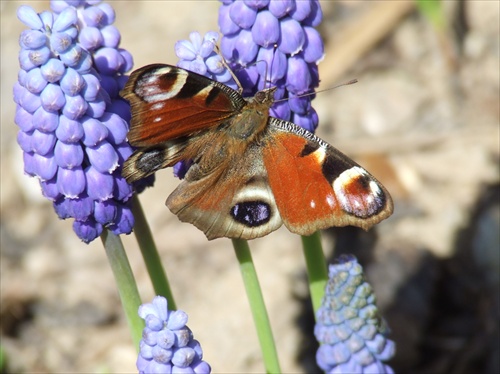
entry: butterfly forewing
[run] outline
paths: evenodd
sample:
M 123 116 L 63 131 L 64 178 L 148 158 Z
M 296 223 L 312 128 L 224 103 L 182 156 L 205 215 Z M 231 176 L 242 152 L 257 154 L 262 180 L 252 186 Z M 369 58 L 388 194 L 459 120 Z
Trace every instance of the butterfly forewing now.
M 132 115 L 130 131 L 128 137 L 131 144 L 138 147 L 145 147 L 158 145 L 168 140 L 196 133 L 217 126 L 242 109 L 246 102 L 237 91 L 203 76 L 170 65 L 156 64 L 146 66 L 133 72 L 124 88 L 120 93 L 122 97 L 130 102 Z

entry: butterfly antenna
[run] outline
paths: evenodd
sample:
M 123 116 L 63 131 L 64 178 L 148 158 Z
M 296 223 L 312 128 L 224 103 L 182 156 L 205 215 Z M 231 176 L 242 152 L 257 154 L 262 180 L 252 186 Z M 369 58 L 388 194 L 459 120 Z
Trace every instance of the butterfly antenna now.
M 309 96 L 319 93 L 332 90 L 340 87 L 354 84 L 358 82 L 358 80 L 357 79 L 353 79 L 346 82 L 337 85 L 330 88 L 325 89 L 313 92 L 311 92 L 295 96 L 293 96 L 293 98 L 297 98 Z M 278 100 L 274 101 L 274 103 L 276 103 L 289 100 L 291 98 L 285 98 Z
M 221 61 L 224 66 L 229 72 L 232 77 L 236 83 L 239 89 L 240 95 L 243 91 L 243 88 L 239 80 L 235 74 L 234 73 L 231 67 L 229 66 L 221 52 L 219 47 L 214 41 L 214 49 L 217 54 L 221 57 Z

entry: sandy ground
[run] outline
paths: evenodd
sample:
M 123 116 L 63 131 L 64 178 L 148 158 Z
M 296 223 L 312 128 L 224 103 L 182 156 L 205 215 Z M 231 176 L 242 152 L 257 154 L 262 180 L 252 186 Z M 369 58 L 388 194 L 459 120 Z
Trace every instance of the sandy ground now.
M 356 85 L 319 94 L 314 104 L 320 119 L 319 135 L 366 167 L 392 192 L 396 213 L 368 233 L 350 227 L 323 232 L 324 250 L 329 259 L 346 252 L 356 254 L 378 294 L 378 303 L 392 329 L 399 351 L 392 365 L 398 373 L 499 373 L 500 262 L 499 147 L 499 66 L 500 4 L 494 1 L 444 2 L 448 29 L 440 33 L 420 14 L 396 1 L 390 9 L 378 1 L 355 1 L 323 2 L 325 18 L 321 28 L 328 55 L 320 65 L 321 89 L 357 77 Z M 7 372 L 135 372 L 135 356 L 112 277 L 100 240 L 86 246 L 72 233 L 70 221 L 58 221 L 50 203 L 42 198 L 36 181 L 23 175 L 21 152 L 17 146 L 11 90 L 17 75 L 18 34 L 24 29 L 14 14 L 21 1 L 3 1 L 1 6 L 1 306 L 1 343 L 8 359 Z M 140 196 L 156 240 L 179 307 L 189 313 L 189 323 L 215 372 L 263 373 L 261 357 L 241 278 L 229 240 L 221 239 L 210 242 L 193 226 L 179 222 L 162 203 L 178 182 L 169 170 L 157 173 L 157 185 Z M 268 236 L 251 242 L 284 372 L 315 372 L 312 330 L 313 317 L 309 308 L 300 239 L 283 228 Z M 217 30 L 217 1 L 116 1 L 117 26 L 123 34 L 121 46 L 133 53 L 136 68 L 152 62 L 176 63 L 173 47 L 176 40 L 186 39 L 191 31 Z M 123 238 L 144 302 L 154 295 L 133 235 Z M 48 2 L 28 2 L 38 11 L 48 8 Z

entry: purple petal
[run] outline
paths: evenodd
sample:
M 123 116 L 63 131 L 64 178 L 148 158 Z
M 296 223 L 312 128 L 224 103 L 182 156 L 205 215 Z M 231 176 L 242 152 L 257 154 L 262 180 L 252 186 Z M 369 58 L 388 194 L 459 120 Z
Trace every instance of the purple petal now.
M 93 118 L 87 117 L 82 118 L 82 125 L 84 133 L 82 140 L 85 146 L 92 147 L 90 146 L 95 146 L 99 143 L 107 138 L 109 132 L 106 126 L 105 126 L 99 121 Z
M 14 121 L 19 127 L 23 132 L 30 132 L 34 129 L 36 128 L 35 123 L 33 120 L 33 114 L 31 114 L 24 109 L 20 106 L 19 105 L 16 107 L 16 111 Z
M 20 45 L 23 49 L 37 49 L 41 47 L 46 45 L 48 39 L 46 34 L 38 30 L 25 30 L 21 33 L 19 41 Z
M 102 225 L 98 223 L 93 220 L 89 220 L 85 221 L 73 221 L 73 230 L 82 241 L 86 243 L 89 243 L 94 240 L 101 235 L 103 229 Z
M 236 62 L 244 66 L 254 61 L 258 52 L 258 46 L 253 40 L 251 31 L 246 30 L 242 30 L 239 34 L 234 46 L 235 52 Z
M 198 54 L 199 49 L 200 49 L 203 42 L 203 40 L 199 32 L 193 31 L 195 32 L 191 32 L 189 36 L 191 42 L 193 46 L 193 48 L 196 52 Z
M 94 74 L 83 74 L 82 77 L 85 83 L 85 84 L 82 90 L 82 94 L 85 100 L 90 101 L 95 100 L 101 87 L 99 80 Z
M 84 50 L 80 51 L 82 52 L 79 60 L 73 67 L 76 71 L 83 75 L 89 73 L 93 68 L 93 61 L 92 57 L 88 51 Z
M 257 66 L 259 74 L 264 77 L 270 82 L 274 83 L 285 76 L 287 69 L 287 62 L 286 55 L 280 51 L 273 48 L 260 48 L 257 57 Z
M 182 368 L 187 367 L 191 364 L 196 355 L 193 349 L 189 347 L 185 347 L 175 350 L 174 352 L 171 360 L 174 365 Z
M 114 201 L 110 199 L 106 201 L 96 201 L 94 207 L 94 217 L 97 222 L 103 225 L 106 225 L 114 221 L 117 215 L 117 207 Z
M 295 94 L 299 95 L 308 91 L 310 87 L 312 82 L 312 78 L 307 63 L 299 56 L 293 56 L 288 59 L 287 77 L 286 84 L 288 90 Z
M 256 10 L 261 9 L 265 7 L 269 4 L 270 0 L 244 0 L 245 4 L 249 7 Z
M 57 139 L 56 138 L 55 134 L 51 132 L 47 133 L 36 130 L 33 131 L 31 142 L 32 150 L 40 155 L 46 155 L 53 150 Z
M 173 353 L 172 350 L 168 349 L 164 349 L 157 345 L 152 349 L 153 361 L 155 364 L 166 365 L 164 366 L 170 365 L 170 362 L 172 358 Z M 173 373 L 173 370 L 163 371 L 149 370 L 146 372 L 157 373 Z M 175 373 L 178 374 L 180 373 Z
M 20 147 L 23 151 L 24 152 L 33 152 L 32 143 L 32 135 L 31 133 L 27 133 L 23 131 L 18 131 L 17 136 L 17 142 Z
M 295 4 L 295 9 L 293 9 L 290 13 L 290 14 L 294 19 L 298 21 L 302 21 L 310 15 L 312 7 L 312 2 L 310 1 L 296 1 Z
M 66 95 L 73 96 L 77 95 L 82 90 L 85 85 L 85 82 L 82 76 L 75 70 L 71 68 L 68 68 L 62 78 L 60 82 L 61 89 Z
M 229 14 L 229 13 L 231 9 L 232 5 L 222 5 L 219 10 L 218 20 L 218 24 L 221 32 L 224 35 L 230 35 L 235 33 L 239 31 L 240 29 L 237 24 L 233 22 Z
M 145 321 L 145 325 L 152 330 L 154 330 L 160 332 L 158 335 L 162 334 L 161 333 L 160 330 L 162 330 L 163 326 L 163 321 L 155 315 L 154 314 L 150 314 L 146 316 Z
M 80 46 L 76 44 L 72 44 L 63 54 L 62 52 L 59 56 L 66 66 L 73 67 L 77 68 L 76 67 L 76 66 L 80 61 L 84 55 L 84 53 L 81 47 L 82 46 Z
M 293 0 L 279 0 L 277 1 L 270 1 L 269 5 L 269 9 L 274 16 L 278 18 L 281 18 L 285 16 L 295 9 L 295 1 Z
M 34 9 L 29 6 L 23 5 L 18 8 L 17 12 L 17 16 L 19 20 L 32 29 L 34 29 L 39 30 L 43 28 L 43 24 L 40 18 Z
M 164 349 L 169 349 L 173 347 L 175 343 L 175 335 L 172 331 L 168 330 L 163 330 L 158 333 L 158 338 L 157 345 Z
M 32 165 L 33 173 L 38 176 L 42 180 L 48 180 L 52 179 L 55 175 L 58 169 L 57 164 L 55 160 L 53 152 L 50 152 L 46 155 L 39 155 L 34 152 L 32 159 L 33 164 Z
M 242 29 L 247 29 L 251 28 L 255 21 L 257 13 L 254 9 L 250 8 L 242 1 L 235 1 L 231 6 L 229 13 L 231 20 Z
M 120 43 L 121 39 L 121 36 L 118 30 L 115 26 L 111 25 L 103 27 L 100 31 L 103 39 L 102 44 L 104 45 L 103 46 L 111 48 L 117 48 Z
M 46 111 L 43 107 L 39 107 L 33 115 L 33 123 L 37 129 L 43 132 L 52 132 L 56 130 L 59 124 L 59 118 L 58 114 L 54 112 L 50 112 Z
M 98 28 L 94 27 L 85 27 L 80 31 L 79 38 L 79 43 L 85 48 L 90 51 L 97 49 L 103 45 L 104 40 L 103 36 L 101 32 Z
M 97 69 L 101 74 L 112 75 L 119 71 L 125 62 L 121 55 L 116 49 L 112 48 L 105 47 L 98 50 L 94 55 L 94 62 Z
M 98 97 L 97 100 L 88 102 L 88 107 L 86 113 L 89 116 L 95 118 L 100 118 L 106 112 L 107 106 L 106 102 L 100 97 Z M 99 96 L 103 96 L 101 93 Z
M 187 346 L 187 345 L 192 338 L 192 334 L 188 327 L 185 327 L 179 330 L 174 330 L 174 334 L 176 335 L 176 345 L 179 347 L 183 347 Z
M 195 59 L 197 54 L 193 47 L 192 43 L 190 41 L 186 40 L 180 40 L 182 41 L 177 41 L 175 44 L 175 52 L 178 58 L 185 60 L 191 61 Z
M 304 58 L 306 62 L 318 64 L 324 57 L 324 48 L 322 39 L 320 35 L 317 30 L 311 27 L 304 27 L 304 30 L 306 38 L 304 46 Z
M 126 121 L 122 118 L 116 114 L 112 113 L 106 112 L 100 119 L 103 124 L 108 128 L 109 132 L 108 138 L 112 144 L 118 145 L 126 141 L 126 139 L 128 132 L 128 125 Z
M 56 32 L 60 32 L 65 30 L 71 26 L 76 24 L 78 18 L 76 9 L 72 7 L 67 7 L 58 15 L 54 22 L 53 26 L 53 30 Z
M 49 48 L 50 47 L 44 46 L 34 50 L 29 50 L 28 57 L 30 61 L 31 61 L 33 65 L 38 66 L 45 64 L 49 59 L 51 56 L 51 52 Z
M 206 76 L 207 74 L 207 68 L 203 60 L 199 59 L 194 59 L 196 60 L 191 61 L 189 65 L 189 69 L 188 70 L 196 73 L 202 75 Z
M 88 156 L 90 162 L 95 169 L 101 173 L 110 173 L 116 169 L 118 165 L 118 156 L 115 150 L 111 144 L 106 141 L 103 141 L 95 146 L 86 148 L 86 152 Z
M 44 79 L 51 83 L 54 83 L 60 80 L 64 74 L 66 70 L 64 63 L 60 60 L 55 58 L 51 58 L 45 64 L 40 67 L 42 76 L 44 77 Z
M 107 173 L 103 173 L 99 172 L 95 167 L 89 166 L 84 170 L 87 186 L 87 192 L 90 198 L 94 200 L 101 201 L 109 199 L 113 196 L 113 190 L 114 184 L 112 175 Z
M 36 66 L 30 59 L 30 50 L 22 49 L 19 54 L 18 59 L 19 64 L 22 70 L 28 71 L 36 67 Z
M 86 186 L 85 177 L 84 173 L 81 167 L 77 167 L 73 169 L 58 168 L 57 177 L 58 188 L 61 193 L 66 197 L 72 199 L 76 198 L 84 191 Z
M 54 201 L 62 196 L 59 192 L 57 184 L 57 180 L 58 179 L 54 178 L 53 179 L 45 181 L 40 181 L 40 185 L 42 189 L 42 192 L 43 196 L 50 200 Z
M 129 207 L 120 206 L 118 211 L 118 215 L 115 223 L 109 227 L 112 232 L 117 235 L 126 234 L 131 234 L 135 221 L 134 217 Z
M 54 14 L 50 11 L 44 11 L 40 13 L 39 16 L 44 26 L 41 27 L 43 27 L 43 31 L 46 31 L 47 29 L 51 30 L 53 27 L 54 18 Z
M 188 316 L 185 312 L 181 310 L 177 310 L 170 313 L 167 324 L 167 328 L 171 330 L 178 330 L 182 328 L 184 328 L 188 321 Z
M 305 19 L 303 21 L 303 25 L 307 25 L 309 26 L 316 27 L 321 23 L 322 19 L 322 10 L 320 4 L 318 0 L 313 0 L 311 3 L 311 10 L 309 16 Z
M 275 44 L 279 40 L 280 32 L 280 28 L 278 19 L 269 11 L 263 11 L 258 13 L 254 24 L 252 27 L 252 35 L 255 42 L 259 45 L 266 48 Z
M 30 113 L 34 113 L 43 103 L 42 101 L 43 99 L 42 97 L 31 93 L 27 89 L 23 88 L 21 91 L 21 93 L 18 97 L 19 105 L 21 105 L 26 111 Z M 42 96 L 45 90 L 47 90 L 47 86 L 42 92 Z
M 81 95 L 71 96 L 65 95 L 66 102 L 63 108 L 63 114 L 67 117 L 71 119 L 75 120 L 82 117 L 86 112 L 88 107 L 88 103 L 85 100 Z
M 69 34 L 65 33 L 53 33 L 50 38 L 50 45 L 52 49 L 53 50 L 58 53 L 63 53 L 69 50 L 69 49 L 73 44 L 73 39 Z
M 73 143 L 77 142 L 84 137 L 84 131 L 81 123 L 77 121 L 70 119 L 63 115 L 59 116 L 59 125 L 56 130 L 56 135 L 58 139 L 64 142 L 69 143 Z
M 280 38 L 278 42 L 278 47 L 283 53 L 287 54 L 294 55 L 301 51 L 303 46 L 305 42 L 305 35 L 304 31 L 299 22 L 291 18 L 288 17 L 280 21 Z
M 55 145 L 54 153 L 56 161 L 59 167 L 68 169 L 72 169 L 78 167 L 82 164 L 84 155 L 81 145 L 77 143 L 66 143 L 59 140 Z
M 94 6 L 91 6 L 83 10 L 83 19 L 87 26 L 93 27 L 97 27 L 99 28 L 107 25 L 108 24 L 107 20 L 107 16 L 103 10 L 99 8 Z
M 47 81 L 43 78 L 40 68 L 34 68 L 36 69 L 31 69 L 26 75 L 25 83 L 24 87 L 29 91 L 32 93 L 37 94 L 41 92 L 47 85 Z
M 110 4 L 102 2 L 103 3 L 97 2 L 96 3 L 98 8 L 104 12 L 105 18 L 105 22 L 108 26 L 109 25 L 115 22 L 115 18 L 116 18 L 115 12 L 113 8 Z

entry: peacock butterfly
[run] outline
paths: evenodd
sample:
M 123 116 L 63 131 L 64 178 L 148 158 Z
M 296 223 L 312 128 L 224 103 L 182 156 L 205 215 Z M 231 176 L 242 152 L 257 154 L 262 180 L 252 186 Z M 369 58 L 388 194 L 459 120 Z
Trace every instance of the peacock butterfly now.
M 221 83 L 174 66 L 154 63 L 134 71 L 120 95 L 130 102 L 132 115 L 129 143 L 138 148 L 125 163 L 122 173 L 128 182 L 133 182 L 180 161 L 189 159 L 193 162 L 184 179 L 168 198 L 165 205 L 182 221 L 191 223 L 203 231 L 209 240 L 221 237 L 251 239 L 264 236 L 284 225 L 292 232 L 308 236 L 318 230 L 334 226 L 355 225 L 366 230 L 392 214 L 393 204 L 389 193 L 374 177 L 348 157 L 315 135 L 292 123 L 269 116 L 269 109 L 273 103 L 274 87 L 257 92 L 253 98 L 243 98 L 239 92 Z

